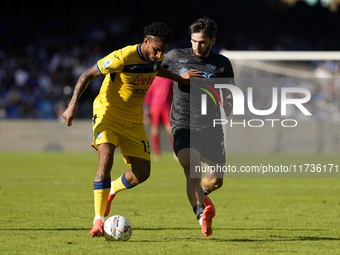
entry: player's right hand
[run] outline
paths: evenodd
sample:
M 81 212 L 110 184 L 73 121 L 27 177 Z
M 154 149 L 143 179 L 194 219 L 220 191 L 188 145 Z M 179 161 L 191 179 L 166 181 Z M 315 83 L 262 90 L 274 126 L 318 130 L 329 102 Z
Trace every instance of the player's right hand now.
M 72 121 L 75 117 L 76 109 L 75 107 L 71 107 L 69 106 L 64 112 L 62 115 L 65 120 L 65 122 L 67 126 L 71 126 L 72 125 Z
M 198 78 L 203 78 L 202 73 L 203 72 L 196 70 L 198 69 L 193 69 L 195 70 L 189 70 L 185 72 L 180 75 L 183 79 Z

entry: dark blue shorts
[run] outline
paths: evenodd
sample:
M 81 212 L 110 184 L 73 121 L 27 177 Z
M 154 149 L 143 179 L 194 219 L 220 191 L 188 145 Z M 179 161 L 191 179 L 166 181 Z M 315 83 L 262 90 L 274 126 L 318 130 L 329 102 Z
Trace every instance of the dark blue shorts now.
M 191 148 L 195 149 L 200 152 L 202 157 L 206 158 L 216 163 L 225 163 L 225 155 L 224 138 L 224 134 L 222 128 L 216 127 L 207 127 L 199 130 L 185 129 L 179 129 L 174 132 L 173 137 L 173 147 L 176 154 L 182 149 L 187 148 Z

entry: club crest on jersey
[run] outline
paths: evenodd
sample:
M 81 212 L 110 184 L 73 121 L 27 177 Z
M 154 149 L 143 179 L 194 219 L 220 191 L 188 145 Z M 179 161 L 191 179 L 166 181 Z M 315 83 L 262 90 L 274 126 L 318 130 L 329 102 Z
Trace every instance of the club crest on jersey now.
M 104 68 L 104 69 L 108 69 L 106 68 L 112 64 L 112 63 L 111 59 L 107 59 L 109 60 L 104 61 L 102 64 Z
M 216 70 L 217 67 L 213 65 L 209 64 L 209 68 L 212 70 Z

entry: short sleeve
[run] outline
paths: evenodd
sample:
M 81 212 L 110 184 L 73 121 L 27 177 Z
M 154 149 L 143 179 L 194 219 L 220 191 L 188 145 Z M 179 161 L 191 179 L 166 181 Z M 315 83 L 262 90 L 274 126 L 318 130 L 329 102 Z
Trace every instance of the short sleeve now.
M 104 76 L 110 73 L 118 72 L 123 70 L 124 64 L 124 60 L 122 55 L 121 50 L 118 50 L 113 52 L 107 56 L 103 58 L 98 61 L 96 66 L 99 72 Z

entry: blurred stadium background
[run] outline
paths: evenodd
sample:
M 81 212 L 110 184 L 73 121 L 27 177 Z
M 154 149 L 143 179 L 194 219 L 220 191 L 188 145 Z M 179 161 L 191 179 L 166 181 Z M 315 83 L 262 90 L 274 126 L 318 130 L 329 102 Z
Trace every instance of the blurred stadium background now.
M 91 150 L 92 135 L 91 126 L 92 103 L 101 85 L 101 79 L 93 81 L 82 96 L 77 109 L 77 118 L 72 128 L 66 128 L 60 117 L 71 96 L 72 90 L 80 74 L 105 55 L 125 45 L 139 43 L 142 39 L 142 28 L 155 20 L 167 23 L 175 33 L 169 49 L 177 47 L 190 47 L 190 41 L 187 29 L 190 23 L 202 16 L 209 16 L 218 23 L 217 44 L 212 48 L 216 52 L 223 51 L 232 60 L 236 77 L 258 78 L 262 77 L 285 79 L 295 84 L 307 80 L 315 98 L 310 103 L 313 110 L 313 123 L 301 123 L 301 130 L 294 135 L 271 129 L 270 138 L 264 139 L 258 137 L 254 130 L 245 130 L 230 135 L 235 152 L 241 152 L 246 147 L 249 152 L 293 153 L 297 151 L 305 153 L 340 153 L 339 133 L 340 85 L 335 78 L 339 77 L 339 59 L 335 52 L 340 50 L 340 36 L 338 32 L 340 21 L 340 0 L 247 0 L 216 2 L 196 1 L 192 2 L 176 1 L 161 1 L 154 5 L 135 1 L 108 3 L 94 3 L 90 7 L 79 1 L 39 3 L 19 1 L 15 4 L 3 0 L 0 6 L 0 150 Z M 240 58 L 240 53 L 232 55 L 234 51 L 245 51 L 249 53 L 256 51 L 275 51 L 329 52 L 334 53 L 334 58 L 327 58 L 320 56 L 316 59 L 287 59 L 283 61 L 279 56 L 273 60 L 265 59 L 264 55 L 248 60 Z M 259 98 L 257 107 L 267 109 L 272 100 L 268 93 L 273 85 L 258 83 L 259 89 L 263 91 Z M 161 142 L 163 149 L 172 149 L 165 134 Z M 327 83 L 317 83 L 319 78 L 328 78 Z M 237 143 L 242 136 L 244 143 Z

